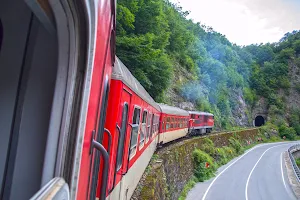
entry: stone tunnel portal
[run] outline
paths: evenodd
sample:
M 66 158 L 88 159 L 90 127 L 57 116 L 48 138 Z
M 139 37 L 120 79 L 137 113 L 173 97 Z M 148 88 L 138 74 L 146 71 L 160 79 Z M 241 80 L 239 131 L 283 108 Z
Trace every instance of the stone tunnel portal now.
M 259 127 L 264 125 L 265 124 L 265 120 L 263 116 L 259 115 L 257 116 L 256 116 L 254 124 L 255 124 L 255 127 Z

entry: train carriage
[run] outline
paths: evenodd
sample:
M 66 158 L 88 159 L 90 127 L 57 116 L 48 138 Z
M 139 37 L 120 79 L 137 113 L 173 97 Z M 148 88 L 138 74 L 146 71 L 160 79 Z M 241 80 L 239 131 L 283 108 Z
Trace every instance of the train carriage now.
M 163 104 L 159 104 L 161 111 L 160 122 L 160 129 L 159 138 L 158 140 L 159 144 L 163 144 L 177 139 L 186 136 L 188 132 L 188 127 L 189 113 L 186 111 L 182 109 L 176 107 L 170 106 Z
M 189 125 L 189 133 L 192 135 L 197 135 L 202 134 L 209 133 L 211 132 L 214 125 L 214 115 L 210 113 L 206 112 L 192 111 L 188 111 L 190 116 Z
M 111 145 L 107 146 L 110 153 L 109 157 L 110 161 L 108 178 L 107 199 L 113 200 L 118 199 L 129 199 L 134 191 L 156 148 L 159 123 L 160 109 L 156 103 L 137 80 L 133 76 L 122 62 L 117 58 L 113 71 L 107 113 L 107 118 L 105 127 L 111 134 Z M 107 142 L 107 137 L 103 139 Z
M 116 2 L 112 0 L 87 1 L 51 0 L 26 1 L 22 0 L 1 0 L 0 5 L 0 106 L 1 110 L 0 115 L 0 199 L 50 199 L 96 199 L 99 149 L 103 150 L 103 155 L 108 154 L 101 143 L 101 137 L 104 133 L 104 125 L 107 97 L 115 55 L 115 18 Z

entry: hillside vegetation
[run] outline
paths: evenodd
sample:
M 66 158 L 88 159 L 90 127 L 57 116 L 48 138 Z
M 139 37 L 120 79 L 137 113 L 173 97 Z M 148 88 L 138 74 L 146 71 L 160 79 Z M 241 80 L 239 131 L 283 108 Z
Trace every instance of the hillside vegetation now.
M 300 32 L 296 31 L 286 34 L 278 43 L 254 45 L 241 47 L 231 43 L 225 36 L 202 24 L 187 19 L 188 13 L 179 6 L 164 0 L 119 0 L 117 10 L 117 54 L 120 58 L 156 101 L 183 107 L 189 103 L 193 105 L 191 109 L 195 109 L 214 113 L 217 127 L 228 129 L 236 125 L 248 126 L 252 123 L 253 113 L 257 107 L 265 107 L 271 122 L 275 123 L 279 126 L 292 126 L 300 135 L 299 113 L 297 100 L 300 90 L 300 85 L 298 81 L 300 73 Z

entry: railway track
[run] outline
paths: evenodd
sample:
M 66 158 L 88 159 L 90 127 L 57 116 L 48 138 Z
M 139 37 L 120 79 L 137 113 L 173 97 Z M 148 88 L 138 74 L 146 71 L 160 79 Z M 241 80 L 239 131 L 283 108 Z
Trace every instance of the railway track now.
M 177 139 L 168 143 L 162 145 L 158 145 L 157 152 L 159 152 L 163 150 L 167 149 L 175 145 L 179 145 L 184 142 L 190 140 L 192 140 L 196 138 L 204 138 L 208 136 L 222 134 L 230 133 L 235 132 L 237 132 L 251 130 L 260 129 L 258 128 L 246 128 L 248 129 L 244 129 L 235 131 L 218 131 L 203 135 L 194 135 L 192 136 L 188 135 L 184 137 Z

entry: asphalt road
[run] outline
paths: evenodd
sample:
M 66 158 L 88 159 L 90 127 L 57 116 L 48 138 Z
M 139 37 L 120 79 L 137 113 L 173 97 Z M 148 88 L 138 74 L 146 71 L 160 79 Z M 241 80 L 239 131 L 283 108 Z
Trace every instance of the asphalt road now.
M 296 142 L 290 142 L 288 143 L 280 143 L 264 144 L 258 145 L 219 169 L 215 178 L 205 182 L 196 184 L 196 186 L 188 193 L 187 200 L 283 200 L 296 199 L 289 185 L 282 153 L 287 150 L 288 147 L 293 145 Z

